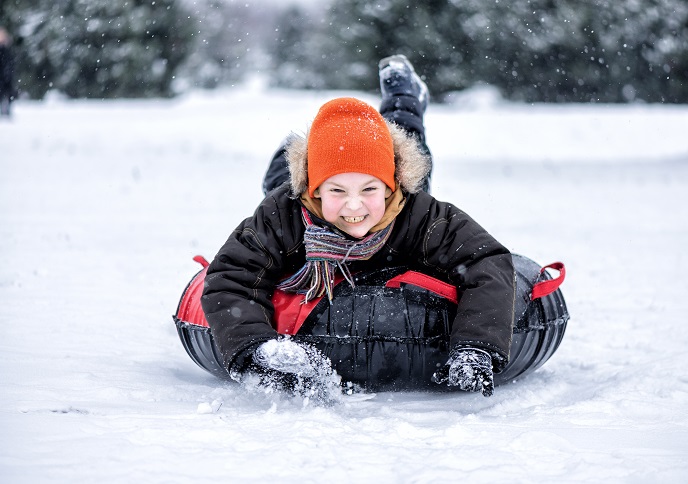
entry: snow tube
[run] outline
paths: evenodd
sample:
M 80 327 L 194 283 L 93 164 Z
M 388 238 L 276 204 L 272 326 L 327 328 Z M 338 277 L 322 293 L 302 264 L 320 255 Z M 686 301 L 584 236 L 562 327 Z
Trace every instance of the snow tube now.
M 336 284 L 331 304 L 326 298 L 301 304 L 297 296 L 276 291 L 273 301 L 275 305 L 275 326 L 280 334 L 292 334 L 294 339 L 308 343 L 318 348 L 333 361 L 333 366 L 345 381 L 350 381 L 374 391 L 433 389 L 445 388 L 431 383 L 430 376 L 448 357 L 450 324 L 456 314 L 457 296 L 455 287 L 430 277 L 398 266 L 373 273 L 357 273 L 355 288 L 346 283 Z M 569 317 L 564 299 L 559 287 L 565 276 L 564 264 L 558 262 L 542 267 L 524 256 L 513 255 L 516 278 L 515 316 L 509 362 L 500 373 L 495 374 L 495 384 L 499 385 L 527 375 L 542 366 L 555 352 L 562 340 Z M 182 295 L 174 318 L 179 336 L 188 354 L 200 367 L 221 378 L 230 377 L 214 342 L 200 304 L 207 263 L 201 256 L 196 259 L 205 267 L 192 278 Z M 557 270 L 559 275 L 552 279 L 546 268 Z

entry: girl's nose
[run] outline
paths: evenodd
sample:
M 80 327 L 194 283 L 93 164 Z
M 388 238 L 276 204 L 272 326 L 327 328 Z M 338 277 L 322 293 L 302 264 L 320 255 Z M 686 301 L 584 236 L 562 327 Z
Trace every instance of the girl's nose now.
M 350 197 L 347 201 L 346 205 L 349 210 L 358 210 L 362 205 L 362 203 L 359 197 Z

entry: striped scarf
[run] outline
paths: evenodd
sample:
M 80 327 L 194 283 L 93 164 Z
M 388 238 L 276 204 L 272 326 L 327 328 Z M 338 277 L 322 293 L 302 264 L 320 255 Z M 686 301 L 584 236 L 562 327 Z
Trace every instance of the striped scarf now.
M 338 267 L 345 279 L 354 287 L 353 278 L 346 264 L 347 261 L 367 260 L 383 247 L 392 232 L 393 222 L 382 230 L 371 234 L 360 240 L 351 240 L 328 229 L 315 225 L 306 209 L 302 207 L 302 214 L 305 226 L 304 242 L 306 251 L 306 264 L 292 276 L 279 283 L 276 287 L 286 292 L 305 294 L 304 304 L 314 297 L 321 297 L 325 292 L 331 302 L 332 298 L 335 272 Z

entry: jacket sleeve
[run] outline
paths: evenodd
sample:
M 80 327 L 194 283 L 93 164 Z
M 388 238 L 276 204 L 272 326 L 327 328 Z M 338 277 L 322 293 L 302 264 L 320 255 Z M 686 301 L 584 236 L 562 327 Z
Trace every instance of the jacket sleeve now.
M 274 310 L 271 299 L 276 284 L 284 274 L 286 258 L 299 247 L 297 242 L 290 244 L 284 241 L 300 241 L 303 237 L 293 233 L 303 225 L 298 217 L 299 212 L 284 206 L 280 207 L 276 200 L 281 192 L 265 198 L 252 217 L 245 220 L 233 231 L 208 268 L 201 302 L 215 342 L 223 356 L 225 365 L 229 370 L 233 367 L 242 368 L 246 358 L 256 346 L 265 341 L 277 337 L 277 333 L 272 324 Z
M 420 255 L 419 264 L 434 272 L 442 274 L 456 285 L 460 298 L 456 316 L 451 327 L 450 346 L 470 346 L 485 349 L 493 356 L 493 367 L 499 372 L 508 362 L 513 326 L 515 287 L 515 274 L 510 252 L 469 216 L 451 204 L 438 201 L 425 194 L 419 194 L 420 200 L 412 210 L 417 214 L 411 218 L 421 221 L 421 227 L 416 227 L 416 233 L 424 236 L 415 238 L 417 245 L 412 252 Z

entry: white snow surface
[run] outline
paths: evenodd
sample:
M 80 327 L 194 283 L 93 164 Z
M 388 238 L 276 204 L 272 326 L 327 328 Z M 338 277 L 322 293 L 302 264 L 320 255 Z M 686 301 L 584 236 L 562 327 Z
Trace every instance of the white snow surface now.
M 169 482 L 688 482 L 688 212 L 688 106 L 628 105 L 528 105 L 499 102 L 459 102 L 450 106 L 431 105 L 427 114 L 428 141 L 435 158 L 433 194 L 464 209 L 513 251 L 543 264 L 562 260 L 568 273 L 562 288 L 571 317 L 562 346 L 541 369 L 517 382 L 498 387 L 491 398 L 465 393 L 385 393 L 345 396 L 340 403 L 326 408 L 273 394 L 248 393 L 237 383 L 220 381 L 196 366 L 184 352 L 171 318 L 185 285 L 200 267 L 190 259 L 198 253 L 211 259 L 236 225 L 261 201 L 261 179 L 274 149 L 290 130 L 303 132 L 321 104 L 336 95 L 356 95 L 376 105 L 376 97 L 352 92 L 293 92 L 242 87 L 227 91 L 196 93 L 174 100 L 18 102 L 11 122 L 0 121 L 0 483 Z

